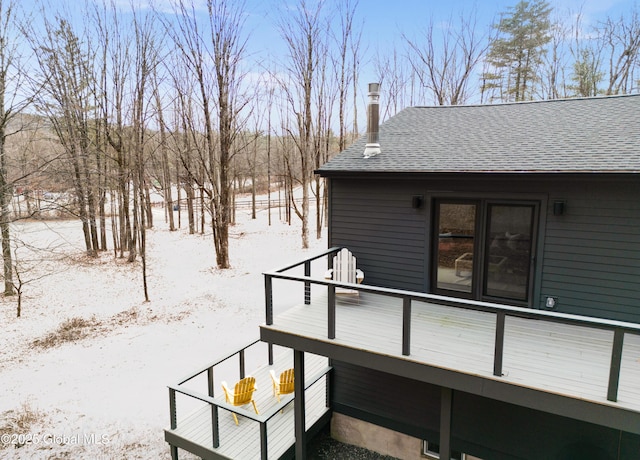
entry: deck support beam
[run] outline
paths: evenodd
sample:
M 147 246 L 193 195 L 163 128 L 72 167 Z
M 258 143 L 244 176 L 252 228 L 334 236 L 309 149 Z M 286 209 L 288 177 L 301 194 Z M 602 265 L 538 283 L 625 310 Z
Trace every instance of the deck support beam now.
M 295 397 L 294 406 L 295 428 L 295 458 L 298 460 L 306 460 L 306 440 L 305 417 L 306 419 L 305 408 L 306 404 L 305 397 L 305 385 L 304 376 L 305 374 L 304 351 L 294 350 L 294 391 Z
M 453 389 L 442 386 L 441 391 L 441 401 L 440 424 L 439 453 L 441 459 L 451 459 L 451 437 L 452 415 Z
M 268 458 L 268 443 L 267 428 L 267 424 L 265 423 L 260 423 L 260 434 L 261 456 L 261 460 L 267 460 Z

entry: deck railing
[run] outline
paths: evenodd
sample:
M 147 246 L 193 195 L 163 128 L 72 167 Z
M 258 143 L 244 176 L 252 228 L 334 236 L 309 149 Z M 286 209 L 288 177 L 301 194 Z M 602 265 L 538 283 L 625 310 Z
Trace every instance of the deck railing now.
M 222 399 L 215 399 L 214 380 L 216 368 L 229 361 L 237 360 L 240 379 L 246 377 L 246 355 L 249 350 L 257 346 L 266 344 L 258 340 L 244 347 L 217 361 L 213 362 L 186 376 L 174 384 L 168 385 L 169 393 L 170 417 L 170 429 L 175 430 L 178 426 L 176 395 L 181 394 L 196 401 L 204 402 L 210 406 L 211 416 L 211 423 L 212 445 L 207 447 L 215 449 L 220 447 L 221 441 L 218 419 L 219 409 L 224 409 L 260 424 L 260 459 L 267 460 L 268 454 L 267 423 L 295 399 L 293 394 L 282 395 L 281 403 L 259 414 L 238 407 L 226 402 Z M 184 385 L 206 374 L 207 394 L 192 390 Z M 327 367 L 311 378 L 305 378 L 305 392 L 329 373 L 331 369 Z M 272 347 L 269 347 L 269 356 L 273 355 Z
M 337 282 L 320 276 L 312 276 L 311 270 L 312 262 L 324 257 L 328 259 L 325 269 L 331 266 L 332 255 L 340 251 L 342 247 L 333 247 L 319 254 L 301 261 L 273 271 L 264 273 L 265 281 L 265 293 L 266 325 L 273 325 L 273 279 L 279 279 L 304 283 L 304 304 L 310 304 L 312 285 L 327 286 L 327 314 L 328 322 L 327 339 L 336 339 L 336 288 L 341 288 L 402 299 L 402 355 L 407 356 L 411 355 L 411 311 L 413 301 L 428 302 L 448 306 L 496 314 L 493 366 L 493 376 L 503 377 L 503 361 L 506 317 L 515 317 L 601 329 L 611 331 L 613 335 L 607 394 L 606 399 L 613 402 L 617 402 L 624 339 L 626 334 L 640 335 L 640 325 L 621 321 L 602 319 L 577 315 L 476 301 L 423 293 L 358 284 Z M 287 274 L 290 270 L 304 266 L 304 276 Z

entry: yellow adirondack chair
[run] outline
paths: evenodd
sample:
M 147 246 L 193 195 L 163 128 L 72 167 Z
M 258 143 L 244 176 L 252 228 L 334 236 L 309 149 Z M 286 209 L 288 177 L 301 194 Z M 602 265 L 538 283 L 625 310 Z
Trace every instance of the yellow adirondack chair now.
M 287 369 L 280 374 L 279 379 L 277 378 L 274 370 L 270 370 L 270 374 L 272 379 L 273 389 L 273 393 L 277 398 L 280 403 L 280 394 L 289 394 L 294 392 L 294 369 Z
M 226 381 L 221 382 L 222 387 L 225 394 L 226 402 L 234 405 L 235 406 L 243 406 L 250 403 L 252 404 L 256 414 L 259 414 L 256 404 L 253 398 L 253 394 L 256 389 L 255 381 L 255 377 L 248 376 L 241 380 L 235 384 L 233 392 L 229 389 Z M 236 414 L 232 413 L 236 425 L 238 425 L 238 420 Z

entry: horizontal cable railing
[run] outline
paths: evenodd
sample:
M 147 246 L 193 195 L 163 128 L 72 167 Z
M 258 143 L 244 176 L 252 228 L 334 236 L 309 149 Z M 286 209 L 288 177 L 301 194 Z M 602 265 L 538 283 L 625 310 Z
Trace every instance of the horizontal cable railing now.
M 326 268 L 331 266 L 332 255 L 340 251 L 341 247 L 333 247 L 319 254 L 279 269 L 264 273 L 265 281 L 265 313 L 267 325 L 273 325 L 273 280 L 278 279 L 304 283 L 304 304 L 310 304 L 311 285 L 325 286 L 327 290 L 327 339 L 336 339 L 336 288 L 343 288 L 364 293 L 369 293 L 398 299 L 402 313 L 402 355 L 407 356 L 411 355 L 411 315 L 413 302 L 426 302 L 458 308 L 495 314 L 495 335 L 494 342 L 493 375 L 497 377 L 503 377 L 503 365 L 506 317 L 514 317 L 607 330 L 613 333 L 611 352 L 611 360 L 606 399 L 613 402 L 617 402 L 621 367 L 621 361 L 625 334 L 633 334 L 640 335 L 640 324 L 548 311 L 463 299 L 454 298 L 438 295 L 360 284 L 339 282 L 317 276 L 311 276 L 311 262 L 326 256 L 328 258 Z M 287 272 L 297 267 L 304 267 L 304 276 L 288 274 Z

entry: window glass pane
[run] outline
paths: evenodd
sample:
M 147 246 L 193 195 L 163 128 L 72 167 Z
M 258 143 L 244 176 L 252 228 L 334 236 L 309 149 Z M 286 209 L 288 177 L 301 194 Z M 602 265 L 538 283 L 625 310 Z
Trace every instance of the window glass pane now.
M 439 213 L 438 219 L 439 225 L 438 231 L 437 266 L 437 288 L 470 293 L 472 288 L 473 264 L 473 254 L 475 230 L 476 208 L 475 204 L 463 204 L 441 203 L 438 209 Z
M 484 262 L 485 275 L 485 295 L 520 300 L 526 300 L 528 295 L 528 288 L 531 262 L 531 250 L 532 240 L 531 236 L 534 211 L 532 206 L 489 205 L 488 212 L 487 257 Z

